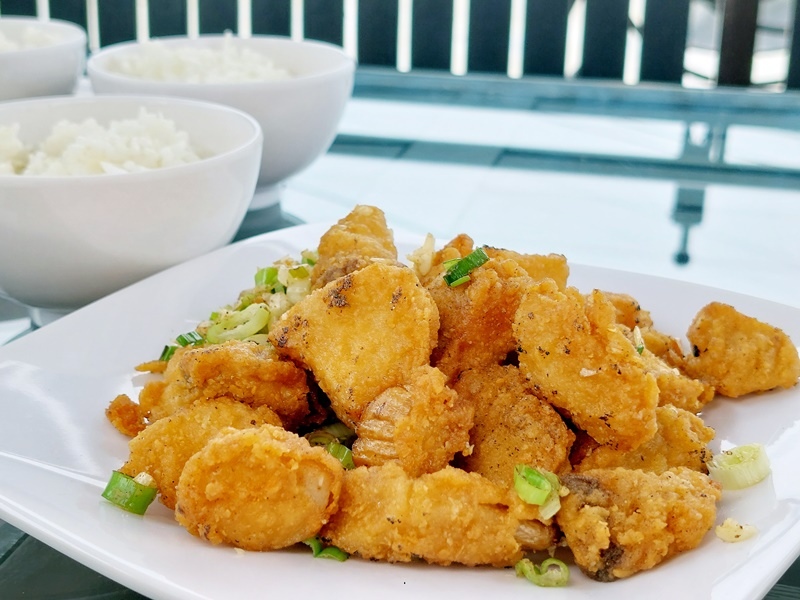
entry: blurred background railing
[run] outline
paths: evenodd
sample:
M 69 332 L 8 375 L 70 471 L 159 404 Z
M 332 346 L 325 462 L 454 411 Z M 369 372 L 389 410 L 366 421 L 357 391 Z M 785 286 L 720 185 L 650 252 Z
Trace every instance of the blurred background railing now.
M 608 80 L 634 84 L 641 81 L 678 83 L 686 87 L 712 87 L 716 85 L 763 86 L 775 91 L 800 88 L 800 36 L 792 35 L 799 23 L 795 0 L 228 0 L 0 0 L 0 15 L 38 15 L 43 18 L 61 18 L 82 24 L 88 31 L 91 49 L 117 42 L 158 36 L 225 32 L 229 30 L 241 35 L 272 34 L 323 40 L 341 45 L 364 66 L 389 67 L 403 73 L 416 70 L 447 71 L 454 75 L 493 73 L 515 78 L 537 76 Z

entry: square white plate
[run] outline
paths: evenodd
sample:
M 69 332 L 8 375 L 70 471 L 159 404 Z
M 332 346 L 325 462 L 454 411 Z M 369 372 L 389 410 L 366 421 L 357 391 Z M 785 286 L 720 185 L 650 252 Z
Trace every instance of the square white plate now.
M 709 532 L 699 549 L 679 556 L 654 569 L 615 583 L 596 583 L 574 569 L 567 589 L 540 589 L 514 576 L 513 570 L 381 564 L 355 559 L 342 563 L 313 559 L 305 547 L 278 552 L 246 553 L 200 541 L 181 528 L 166 508 L 155 503 L 143 518 L 123 512 L 99 497 L 109 476 L 127 457 L 127 441 L 105 420 L 104 409 L 119 392 L 135 398 L 146 376 L 134 372 L 133 365 L 158 356 L 164 344 L 202 320 L 213 310 L 232 301 L 239 291 L 250 286 L 256 269 L 286 255 L 297 256 L 302 249 L 315 247 L 325 225 L 305 225 L 255 237 L 160 273 L 67 316 L 0 349 L 0 517 L 91 568 L 155 600 L 301 598 L 332 594 L 351 599 L 432 598 L 451 597 L 465 599 L 550 597 L 565 600 L 582 598 L 751 599 L 763 597 L 800 552 L 800 388 L 732 400 L 716 399 L 703 416 L 718 431 L 713 449 L 752 442 L 765 443 L 772 465 L 772 476 L 748 491 L 726 493 L 719 507 L 718 522 L 729 516 L 758 527 L 758 537 L 739 544 L 725 544 Z M 632 293 L 652 315 L 659 329 L 682 337 L 695 313 L 709 301 L 720 300 L 783 329 L 796 341 L 800 339 L 800 310 L 746 296 L 680 282 L 627 273 L 572 265 L 571 284 L 586 292 L 593 288 Z M 418 237 L 398 233 L 397 242 L 403 257 L 422 241 Z

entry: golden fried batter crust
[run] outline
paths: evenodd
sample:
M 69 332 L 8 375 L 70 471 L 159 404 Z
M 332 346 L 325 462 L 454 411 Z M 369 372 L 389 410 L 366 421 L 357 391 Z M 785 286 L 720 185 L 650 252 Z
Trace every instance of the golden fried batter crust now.
M 584 451 L 576 453 L 584 457 L 574 467 L 576 471 L 585 471 L 590 469 L 624 467 L 630 469 L 638 469 L 658 473 L 678 467 L 685 467 L 700 472 L 707 473 L 706 463 L 712 456 L 707 444 L 716 436 L 714 430 L 706 426 L 700 418 L 690 412 L 670 405 L 657 407 L 656 411 L 658 430 L 655 436 L 634 450 L 622 452 L 607 446 L 588 447 Z
M 159 492 L 159 499 L 166 506 L 174 510 L 176 501 L 176 489 L 179 478 L 186 462 L 191 456 L 203 448 L 208 441 L 223 429 L 230 427 L 241 429 L 259 426 L 266 423 L 281 427 L 281 421 L 275 413 L 265 406 L 255 409 L 242 403 L 227 399 L 219 399 L 195 404 L 157 421 L 150 425 L 129 442 L 130 457 L 120 470 L 132 477 L 145 471 L 155 479 Z
M 735 398 L 749 393 L 765 391 L 775 388 L 790 388 L 797 384 L 800 373 L 800 361 L 797 348 L 783 331 L 744 314 L 727 304 L 712 302 L 698 312 L 689 328 L 687 336 L 692 346 L 692 351 L 685 361 L 685 369 L 690 376 L 711 383 L 721 395 Z
M 145 428 L 146 424 L 139 404 L 134 402 L 125 394 L 120 394 L 114 398 L 105 411 L 106 417 L 119 432 L 129 437 L 133 437 Z
M 469 282 L 451 288 L 442 277 L 446 270 L 441 263 L 435 264 L 423 281 L 436 302 L 441 320 L 438 345 L 432 356 L 432 364 L 444 372 L 453 382 L 463 370 L 493 364 L 501 364 L 516 346 L 512 330 L 512 322 L 520 300 L 533 281 L 524 269 L 512 259 L 493 259 L 471 272 Z M 448 254 L 442 253 L 446 261 Z
M 438 369 L 425 365 L 415 368 L 409 375 L 408 382 L 401 386 L 390 388 L 382 393 L 366 407 L 356 427 L 358 438 L 352 446 L 353 458 L 356 465 L 374 466 L 397 460 L 409 475 L 417 476 L 444 468 L 456 454 L 469 452 L 469 432 L 473 423 L 473 408 L 471 404 L 462 400 L 455 391 L 446 386 L 446 377 Z
M 330 398 L 332 408 L 341 421 L 354 428 L 366 406 L 386 389 L 403 384 L 408 373 L 415 367 L 428 364 L 431 351 L 436 342 L 439 321 L 437 308 L 429 293 L 420 284 L 414 272 L 408 268 L 376 263 L 334 281 L 309 295 L 283 315 L 269 336 L 281 355 L 312 371 L 320 387 Z
M 285 426 L 292 430 L 309 412 L 307 397 L 308 389 L 305 372 L 289 361 L 279 360 L 271 348 L 248 342 L 230 341 L 223 344 L 181 349 L 169 361 L 164 377 L 164 384 L 145 387 L 140 397 L 140 404 L 152 422 L 165 417 L 198 401 L 206 401 L 221 398 L 230 398 L 254 407 L 267 406 L 279 415 Z
M 695 548 L 713 525 L 716 517 L 716 502 L 722 497 L 719 486 L 704 474 L 682 468 L 660 474 L 619 468 L 590 470 L 580 474 L 569 474 L 561 480 L 571 493 L 561 499 L 562 507 L 555 517 L 579 566 L 589 577 L 601 581 L 613 581 L 653 567 L 675 554 Z
M 615 309 L 598 290 L 585 297 L 572 287 L 560 293 L 554 281 L 546 280 L 535 285 L 524 297 L 517 312 L 514 327 L 520 350 L 520 368 L 531 383 L 535 393 L 568 414 L 576 425 L 587 432 L 600 443 L 609 445 L 622 451 L 635 448 L 653 437 L 657 428 L 655 410 L 658 403 L 658 388 L 654 376 L 646 372 L 643 362 L 633 345 L 615 323 Z
M 396 263 L 398 257 L 391 229 L 388 228 L 383 211 L 373 206 L 358 205 L 346 216 L 333 226 L 321 237 L 318 249 L 319 258 L 311 273 L 312 289 L 318 289 L 332 281 L 366 266 L 377 260 L 381 260 Z
M 362 467 L 346 472 L 338 511 L 320 533 L 324 538 L 347 552 L 358 554 L 364 558 L 394 562 L 410 562 L 415 556 L 431 563 L 446 565 L 452 564 L 510 566 L 523 556 L 523 548 L 515 537 L 519 528 L 524 527 L 527 547 L 534 550 L 543 550 L 554 542 L 553 528 L 538 521 L 538 508 L 526 505 L 512 493 L 475 474 L 451 467 L 413 479 L 395 462 L 376 467 Z
M 305 439 L 272 425 L 264 425 L 258 428 L 239 430 L 225 429 L 187 461 L 177 488 L 176 518 L 190 533 L 216 544 L 224 543 L 248 550 L 261 551 L 288 547 L 315 535 L 337 509 L 343 472 L 342 464 L 321 447 L 311 447 Z
M 473 452 L 459 461 L 459 466 L 470 472 L 477 472 L 496 484 L 506 487 L 512 487 L 514 466 L 524 464 L 557 473 L 569 469 L 569 452 L 575 437 L 551 405 L 535 396 L 530 390 L 523 375 L 513 366 L 490 366 L 463 372 L 454 386 L 458 394 L 473 405 L 475 410 L 475 424 L 470 434 Z

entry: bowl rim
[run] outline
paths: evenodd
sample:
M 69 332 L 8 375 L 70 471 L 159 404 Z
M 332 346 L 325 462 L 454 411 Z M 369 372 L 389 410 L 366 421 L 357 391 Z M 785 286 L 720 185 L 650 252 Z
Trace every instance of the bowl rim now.
M 16 59 L 22 56 L 47 53 L 65 47 L 71 47 L 75 45 L 86 47 L 87 43 L 87 34 L 84 28 L 78 24 L 70 21 L 52 18 L 48 19 L 43 19 L 36 17 L 15 16 L 10 15 L 0 17 L 0 30 L 4 22 L 27 23 L 34 25 L 38 24 L 53 25 L 60 29 L 72 33 L 67 38 L 58 40 L 54 43 L 43 46 L 31 48 L 24 48 L 0 52 L 0 60 L 4 57 L 12 57 Z
M 209 101 L 178 97 L 137 94 L 116 94 L 85 96 L 66 95 L 23 99 L 0 102 L 0 118 L 6 108 L 35 104 L 80 104 L 109 103 L 114 104 L 133 103 L 153 111 L 157 110 L 159 105 L 193 106 L 219 113 L 230 113 L 251 126 L 250 135 L 235 147 L 224 152 L 201 158 L 197 161 L 185 164 L 133 172 L 84 175 L 65 175 L 51 176 L 47 175 L 27 176 L 19 174 L 0 174 L 0 188 L 10 185 L 14 187 L 55 185 L 59 186 L 77 183 L 88 185 L 101 185 L 105 183 L 133 183 L 140 179 L 157 180 L 179 175 L 181 171 L 189 171 L 207 167 L 219 162 L 226 162 L 248 151 L 254 146 L 259 154 L 263 149 L 263 131 L 257 120 L 248 113 L 228 105 Z M 255 161 L 259 169 L 261 160 Z M 55 118 L 53 125 L 61 119 Z
M 355 59 L 346 54 L 342 47 L 325 41 L 309 39 L 295 40 L 288 36 L 257 34 L 244 38 L 224 33 L 218 34 L 203 34 L 193 38 L 183 35 L 153 37 L 145 41 L 133 40 L 111 44 L 91 52 L 87 60 L 87 74 L 90 80 L 97 74 L 112 81 L 156 86 L 158 85 L 173 86 L 182 90 L 221 89 L 225 87 L 232 89 L 252 90 L 259 87 L 279 89 L 296 87 L 300 85 L 307 85 L 316 81 L 328 79 L 354 73 L 357 63 Z M 201 40 L 221 40 L 226 38 L 243 41 L 258 40 L 289 45 L 302 45 L 316 47 L 332 52 L 342 59 L 339 64 L 327 69 L 291 77 L 287 79 L 234 82 L 214 82 L 202 83 L 175 81 L 163 81 L 134 77 L 109 70 L 101 64 L 104 59 L 150 42 L 164 42 L 170 45 L 179 45 Z

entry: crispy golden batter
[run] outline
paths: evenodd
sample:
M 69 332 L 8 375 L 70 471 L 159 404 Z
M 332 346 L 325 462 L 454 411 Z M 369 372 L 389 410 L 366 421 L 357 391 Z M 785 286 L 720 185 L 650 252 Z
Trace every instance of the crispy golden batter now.
M 436 263 L 423 281 L 436 302 L 441 320 L 438 345 L 432 356 L 432 364 L 444 372 L 452 382 L 462 370 L 493 364 L 501 364 L 516 346 L 512 330 L 512 322 L 521 298 L 533 281 L 524 269 L 512 259 L 492 259 L 470 273 L 470 281 L 455 287 L 447 286 L 442 276 L 446 269 L 441 263 Z M 443 252 L 446 261 L 448 254 Z
M 523 548 L 515 537 L 519 528 L 524 530 L 526 547 L 540 551 L 553 543 L 554 537 L 551 527 L 538 521 L 538 508 L 522 503 L 514 493 L 493 484 L 479 475 L 451 467 L 414 479 L 409 477 L 396 462 L 376 467 L 362 467 L 346 472 L 338 511 L 320 533 L 324 538 L 347 552 L 356 553 L 364 558 L 394 562 L 409 562 L 416 556 L 430 563 L 443 564 L 459 563 L 471 566 L 485 564 L 500 566 L 512 565 L 523 556 Z
M 408 373 L 415 367 L 428 364 L 431 351 L 436 342 L 439 319 L 435 303 L 411 269 L 377 263 L 345 276 L 310 294 L 281 317 L 269 336 L 280 354 L 311 370 L 320 386 L 330 399 L 332 408 L 340 420 L 352 428 L 357 423 L 365 406 L 386 389 L 403 384 Z
M 307 397 L 308 389 L 305 372 L 289 361 L 279 360 L 271 348 L 249 342 L 231 341 L 216 345 L 182 349 L 176 352 L 168 364 L 163 384 L 146 386 L 139 399 L 142 408 L 152 421 L 165 417 L 198 401 L 206 401 L 221 398 L 230 398 L 254 407 L 267 406 L 278 414 L 287 428 L 294 428 L 309 412 Z
M 513 484 L 513 469 L 518 464 L 525 464 L 553 472 L 560 472 L 569 469 L 569 452 L 575 437 L 551 405 L 538 398 L 528 388 L 524 377 L 515 366 L 490 366 L 463 372 L 454 387 L 459 395 L 475 406 L 475 425 L 470 435 L 474 450 L 459 463 L 465 470 L 478 473 L 500 486 L 509 487 Z
M 632 330 L 636 327 L 640 329 L 646 348 L 671 367 L 678 367 L 682 365 L 683 359 L 683 353 L 678 340 L 655 329 L 650 313 L 642 308 L 637 300 L 629 294 L 604 292 L 604 296 L 614 305 L 616 313 L 616 322 Z
M 523 299 L 517 312 L 514 329 L 520 348 L 520 368 L 532 384 L 535 393 L 558 408 L 568 412 L 573 422 L 600 443 L 612 446 L 622 451 L 635 448 L 654 436 L 657 429 L 655 411 L 658 401 L 658 387 L 652 374 L 646 373 L 643 362 L 633 345 L 615 323 L 615 308 L 598 291 L 585 297 L 572 287 L 560 293 L 554 281 L 546 280 L 534 286 Z
M 685 368 L 690 376 L 707 382 L 714 386 L 719 394 L 730 397 L 738 397 L 749 393 L 769 390 L 778 387 L 789 388 L 797 384 L 800 373 L 800 360 L 797 348 L 783 331 L 739 312 L 733 307 L 723 303 L 713 302 L 701 309 L 695 317 L 686 335 L 692 345 L 692 354 L 686 357 Z
M 561 481 L 571 492 L 561 499 L 562 506 L 556 518 L 579 567 L 589 576 L 599 581 L 613 581 L 653 567 L 673 555 L 696 547 L 715 522 L 717 502 L 721 496 L 720 486 L 703 474 L 684 468 L 659 474 L 619 468 L 593 470 L 565 476 Z
M 511 259 L 521 266 L 533 280 L 538 281 L 547 278 L 554 280 L 562 291 L 566 288 L 569 272 L 567 261 L 564 255 L 551 253 L 546 255 L 532 254 L 523 254 L 507 249 L 486 247 L 485 250 L 490 258 L 501 260 Z
M 590 446 L 578 454 L 583 457 L 579 463 L 574 465 L 575 471 L 584 471 L 592 469 L 622 467 L 660 473 L 676 467 L 686 467 L 703 473 L 707 472 L 706 462 L 712 457 L 707 445 L 715 436 L 714 430 L 706 426 L 700 418 L 688 411 L 668 405 L 658 407 L 656 411 L 658 430 L 655 436 L 634 450 L 622 452 L 606 446 Z
M 384 213 L 377 207 L 358 205 L 350 213 L 333 226 L 321 237 L 318 249 L 319 258 L 312 271 L 312 288 L 317 289 L 338 278 L 353 272 L 370 264 L 376 259 L 395 263 L 397 259 L 397 251 L 394 244 L 392 231 L 387 227 Z
M 281 422 L 277 415 L 264 405 L 256 409 L 229 399 L 219 399 L 192 405 L 153 423 L 129 442 L 130 457 L 120 470 L 133 477 L 142 472 L 146 472 L 154 478 L 159 489 L 160 501 L 171 510 L 175 508 L 177 483 L 186 462 L 192 455 L 201 450 L 210 439 L 222 430 L 229 427 L 242 429 L 259 426 L 266 423 L 281 427 Z
M 341 486 L 343 470 L 341 463 L 320 447 L 311 447 L 305 439 L 272 425 L 264 425 L 258 428 L 240 430 L 226 429 L 187 461 L 177 488 L 176 518 L 191 533 L 216 544 L 224 543 L 248 550 L 262 551 L 287 547 L 315 535 L 336 510 Z
M 676 368 L 671 366 L 647 349 L 644 349 L 642 356 L 646 371 L 654 375 L 659 389 L 659 406 L 672 405 L 696 414 L 700 412 L 704 406 L 714 398 L 715 392 L 713 386 L 696 379 L 690 378 Z
M 375 466 L 390 461 L 398 461 L 407 473 L 413 477 L 436 471 L 445 467 L 458 452 L 467 453 L 469 449 L 469 432 L 473 422 L 473 408 L 471 404 L 460 399 L 455 391 L 446 386 L 446 377 L 438 369 L 426 365 L 415 368 L 409 375 L 408 382 L 403 385 L 387 389 L 366 407 L 356 427 L 357 438 L 352 448 L 355 465 Z
M 133 437 L 145 428 L 146 425 L 145 420 L 139 405 L 131 400 L 130 397 L 124 394 L 119 394 L 108 406 L 105 413 L 107 418 L 119 432 L 129 437 Z
M 649 312 L 643 309 L 637 300 L 629 294 L 608 292 L 603 291 L 603 296 L 611 302 L 615 310 L 615 322 L 622 324 L 631 330 L 637 326 L 641 329 L 648 328 L 653 326 L 653 322 Z

